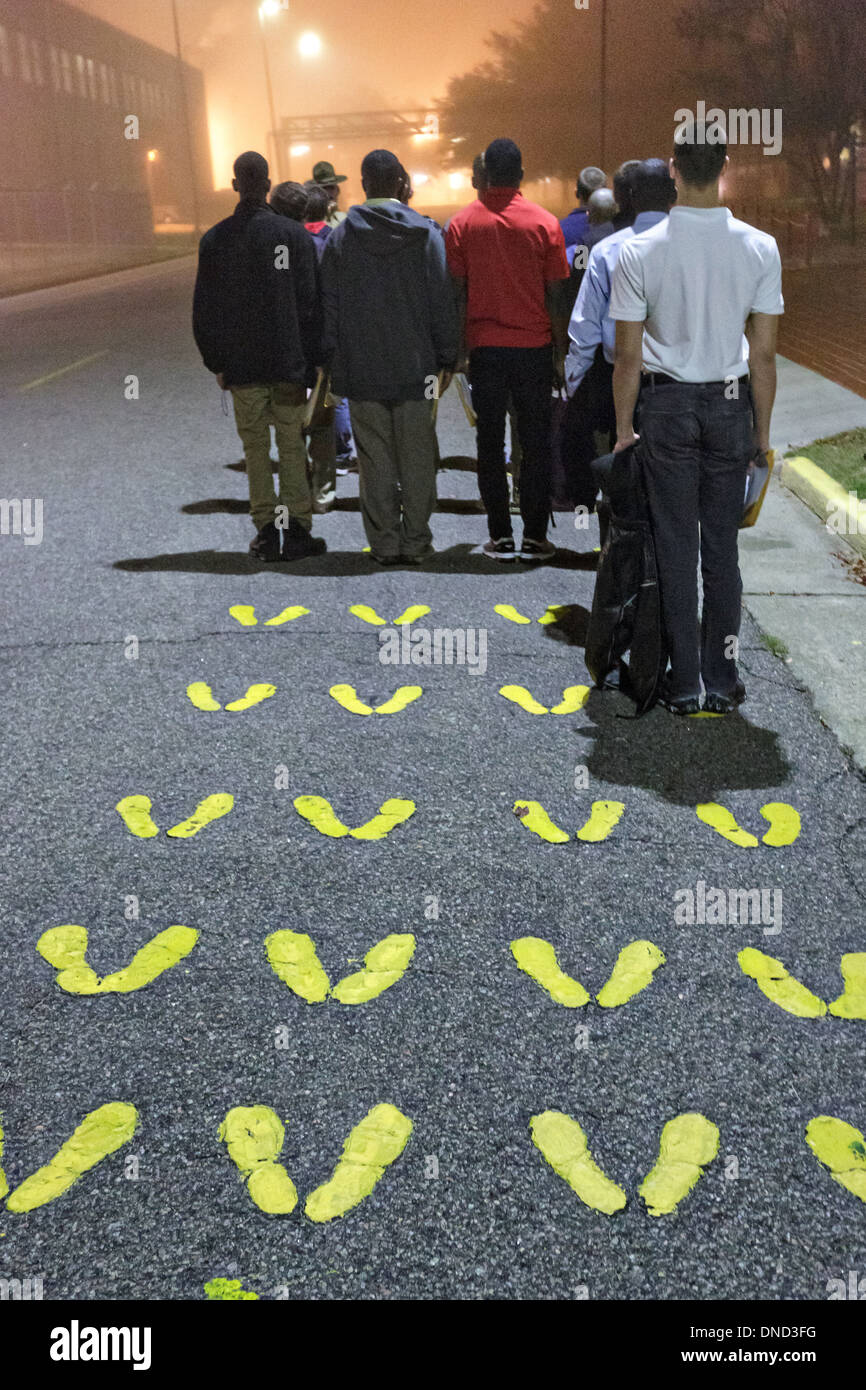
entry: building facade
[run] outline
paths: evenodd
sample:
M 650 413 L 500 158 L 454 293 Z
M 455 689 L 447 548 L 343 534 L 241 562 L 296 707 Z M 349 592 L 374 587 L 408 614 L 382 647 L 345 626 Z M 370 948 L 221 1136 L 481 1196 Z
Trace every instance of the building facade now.
M 210 157 L 202 74 L 172 55 L 57 0 L 0 0 L 0 243 L 35 244 L 61 243 L 92 244 L 146 243 L 152 240 L 154 221 L 193 221 L 195 191 L 211 188 Z

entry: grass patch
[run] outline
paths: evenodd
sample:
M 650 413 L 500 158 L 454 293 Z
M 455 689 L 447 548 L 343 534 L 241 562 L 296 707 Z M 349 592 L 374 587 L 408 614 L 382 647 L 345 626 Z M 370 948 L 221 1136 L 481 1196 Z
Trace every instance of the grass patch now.
M 783 640 L 771 634 L 761 633 L 761 640 L 764 646 L 776 657 L 781 660 L 786 660 L 789 655 L 789 649 Z
M 803 456 L 808 458 L 840 484 L 845 491 L 854 491 L 860 499 L 866 499 L 866 427 L 861 427 L 834 436 L 818 440 L 809 445 L 788 451 L 785 457 Z

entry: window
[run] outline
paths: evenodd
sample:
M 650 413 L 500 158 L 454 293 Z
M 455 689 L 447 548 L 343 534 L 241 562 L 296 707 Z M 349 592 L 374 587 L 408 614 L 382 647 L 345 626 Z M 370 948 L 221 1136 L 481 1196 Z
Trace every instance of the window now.
M 103 104 L 108 105 L 110 104 L 111 97 L 110 93 L 108 69 L 105 63 L 99 63 L 99 69 L 101 92 Z
M 86 65 L 88 84 L 88 90 L 90 99 L 95 102 L 97 99 L 97 89 L 95 63 L 93 59 L 89 58 L 86 61 Z
M 11 77 L 13 73 L 13 67 L 10 50 L 8 34 L 4 26 L 0 25 L 0 73 L 6 77 Z
M 22 80 L 29 83 L 32 79 L 30 63 L 29 48 L 26 36 L 20 31 L 17 36 L 19 55 L 19 67 Z
M 81 54 L 75 54 L 75 64 L 77 79 L 78 95 L 86 99 L 87 95 L 86 72 L 85 59 Z
M 73 90 L 73 86 L 71 56 L 65 49 L 60 49 L 60 62 L 63 88 L 67 94 L 72 94 Z
M 49 49 L 49 56 L 52 84 L 54 91 L 59 92 L 61 88 L 61 76 L 59 54 L 56 46 L 51 45 Z

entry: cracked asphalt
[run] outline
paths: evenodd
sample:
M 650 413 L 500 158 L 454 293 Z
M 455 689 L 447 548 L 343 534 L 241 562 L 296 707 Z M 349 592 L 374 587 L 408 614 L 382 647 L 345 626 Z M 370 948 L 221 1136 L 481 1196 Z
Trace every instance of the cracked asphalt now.
M 235 1277 L 266 1299 L 827 1299 L 827 1281 L 866 1268 L 864 1204 L 833 1181 L 803 1141 L 809 1119 L 828 1113 L 866 1130 L 863 1021 L 795 1019 L 767 999 L 736 964 L 742 946 L 766 950 L 826 1001 L 841 993 L 840 955 L 865 949 L 866 786 L 789 672 L 765 648 L 747 615 L 741 639 L 748 703 L 731 719 L 678 721 L 659 708 L 638 722 L 621 696 L 594 692 L 578 715 L 530 716 L 498 695 L 502 684 L 522 684 L 549 707 L 569 684 L 589 683 L 582 657 L 598 537 L 560 514 L 554 539 L 567 550 L 551 567 L 498 569 L 478 554 L 485 520 L 474 508 L 473 440 L 452 391 L 440 403 L 440 509 L 433 521 L 437 556 L 421 569 L 377 570 L 364 555 L 355 476 L 339 480 L 340 509 L 315 523 L 330 549 L 320 560 L 264 568 L 250 562 L 239 441 L 190 339 L 191 262 L 182 262 L 2 306 L 3 496 L 44 499 L 43 543 L 1 537 L 4 730 L 0 811 L 3 934 L 0 1099 L 10 1188 L 48 1160 L 86 1114 L 109 1099 L 131 1101 L 140 1113 L 136 1137 L 56 1200 L 25 1215 L 0 1210 L 0 1278 L 43 1274 L 47 1299 L 201 1299 L 207 1279 Z M 417 952 L 403 979 L 367 1006 L 306 1005 L 270 971 L 263 938 L 280 927 L 309 933 L 333 981 L 388 932 L 414 932 Z M 85 998 L 63 993 L 35 944 L 48 926 L 84 924 L 99 974 L 122 967 L 155 932 L 179 922 L 201 933 L 192 954 L 139 993 Z M 366 1200 L 344 1218 L 318 1227 L 302 1215 L 304 1196 L 330 1175 L 348 1131 L 378 1101 L 396 1104 L 415 1126 L 407 1147 Z M 621 1008 L 564 1010 L 514 965 L 508 943 L 527 933 L 553 942 L 563 968 L 596 994 L 628 941 L 648 937 L 667 957 L 650 986 Z M 283 1160 L 302 1198 L 292 1216 L 268 1218 L 254 1206 L 216 1133 L 231 1106 L 272 1105 L 287 1126 Z M 382 665 L 377 631 L 347 611 L 361 602 L 390 620 L 413 602 L 431 606 L 421 625 L 485 629 L 488 668 Z M 650 1218 L 638 1194 L 667 1120 L 696 1109 L 720 1127 L 720 1154 L 672 1216 Z M 595 1161 L 628 1192 L 627 1209 L 612 1219 L 584 1206 L 531 1144 L 529 1118 L 546 1108 L 564 1110 L 584 1126 Z M 674 894 L 702 880 L 710 887 L 782 890 L 782 928 L 677 925 Z M 738 849 L 696 818 L 696 803 L 717 800 L 760 839 L 765 802 L 790 802 L 802 816 L 801 836 L 787 848 Z M 368 820 L 389 796 L 413 799 L 416 813 L 379 842 L 323 838 L 292 806 L 299 794 L 324 795 L 348 826 Z M 188 840 L 133 838 L 114 809 L 121 796 L 146 793 L 161 833 L 218 790 L 234 794 L 233 812 Z M 573 837 L 596 799 L 622 800 L 625 814 L 603 843 L 543 844 L 511 811 L 516 800 L 536 799 Z M 355 717 L 328 696 L 341 682 L 375 705 L 403 684 L 421 684 L 422 698 L 396 716 Z M 204 680 L 224 704 L 261 680 L 276 685 L 275 697 L 244 713 L 196 711 L 184 692 Z M 21 386 L 104 349 L 105 356 L 30 390 Z M 244 629 L 228 613 L 233 604 L 255 604 L 259 626 Z M 263 620 L 297 603 L 310 613 L 275 629 Z M 519 626 L 494 612 L 507 602 L 534 620 Z M 552 627 L 535 622 L 552 603 L 567 609 Z M 124 399 L 128 375 L 139 377 L 140 399 Z

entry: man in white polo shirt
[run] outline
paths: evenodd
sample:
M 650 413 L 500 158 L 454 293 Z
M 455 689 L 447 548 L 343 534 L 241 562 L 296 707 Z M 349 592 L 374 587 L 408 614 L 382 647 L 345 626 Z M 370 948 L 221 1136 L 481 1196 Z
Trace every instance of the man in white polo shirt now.
M 678 201 L 665 221 L 624 243 L 613 278 L 610 315 L 616 322 L 616 349 L 613 381 L 618 451 L 640 441 L 657 558 L 664 634 L 670 665 L 660 698 L 673 713 L 690 714 L 701 709 L 701 683 L 705 692 L 704 709 L 727 714 L 746 697 L 736 666 L 736 637 L 740 627 L 741 593 L 737 545 L 749 460 L 769 447 L 770 421 L 776 386 L 775 349 L 778 317 L 783 311 L 780 258 L 774 238 L 733 217 L 718 201 L 718 180 L 728 161 L 725 143 L 707 143 L 705 126 L 696 124 L 679 132 L 670 168 L 677 185 Z M 700 631 L 698 635 L 697 565 L 700 558 L 704 597 Z

